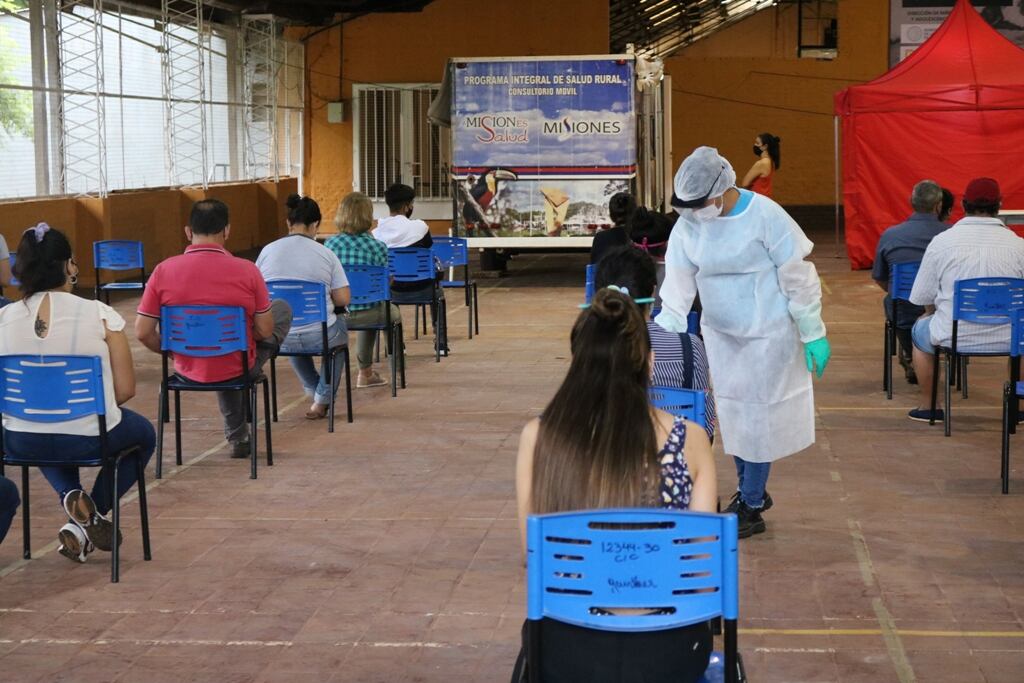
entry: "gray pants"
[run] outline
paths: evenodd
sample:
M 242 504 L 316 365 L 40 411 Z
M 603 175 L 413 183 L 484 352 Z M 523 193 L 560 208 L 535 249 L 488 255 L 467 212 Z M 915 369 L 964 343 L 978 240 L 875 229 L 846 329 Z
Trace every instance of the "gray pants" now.
M 386 322 L 383 302 L 369 309 L 354 311 L 350 311 L 346 316 L 346 321 L 349 327 L 383 324 Z M 359 367 L 362 371 L 372 366 L 373 353 L 376 337 L 376 331 L 357 331 L 356 353 Z M 401 322 L 401 314 L 397 305 L 391 304 L 391 319 L 393 323 Z
M 230 444 L 249 442 L 249 431 L 247 421 L 247 394 L 243 391 L 217 391 L 219 407 L 224 419 L 225 438 Z M 284 300 L 276 300 L 272 302 L 270 311 L 274 321 L 272 336 L 257 343 L 255 363 L 250 371 L 250 377 L 258 377 L 266 363 L 277 351 L 289 332 L 292 319 L 291 309 Z

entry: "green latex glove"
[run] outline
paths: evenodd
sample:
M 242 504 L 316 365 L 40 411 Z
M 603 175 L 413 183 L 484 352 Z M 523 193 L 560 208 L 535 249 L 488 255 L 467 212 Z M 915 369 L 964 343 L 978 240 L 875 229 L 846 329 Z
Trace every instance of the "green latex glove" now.
M 815 367 L 817 377 L 821 377 L 827 365 L 831 355 L 830 345 L 826 337 L 822 337 L 805 344 L 805 355 L 808 372 L 815 372 Z

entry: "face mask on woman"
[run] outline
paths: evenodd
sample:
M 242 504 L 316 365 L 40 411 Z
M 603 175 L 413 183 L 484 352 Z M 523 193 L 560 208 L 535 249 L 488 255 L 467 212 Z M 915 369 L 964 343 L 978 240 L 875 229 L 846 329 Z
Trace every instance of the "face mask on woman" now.
M 698 209 L 694 209 L 693 212 L 694 217 L 700 222 L 704 223 L 712 221 L 721 215 L 725 204 L 719 205 L 713 202 L 713 203 Z
M 763 152 L 762 148 L 756 145 L 752 147 L 754 155 L 760 157 Z

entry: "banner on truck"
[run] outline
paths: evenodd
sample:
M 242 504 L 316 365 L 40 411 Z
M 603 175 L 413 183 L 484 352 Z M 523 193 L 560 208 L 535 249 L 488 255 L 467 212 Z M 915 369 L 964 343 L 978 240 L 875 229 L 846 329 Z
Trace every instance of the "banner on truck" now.
M 452 175 L 456 178 L 460 223 L 467 235 L 505 237 L 591 235 L 598 229 L 610 225 L 606 204 L 613 193 L 628 190 L 637 170 L 633 60 L 620 58 L 468 61 L 453 64 Z

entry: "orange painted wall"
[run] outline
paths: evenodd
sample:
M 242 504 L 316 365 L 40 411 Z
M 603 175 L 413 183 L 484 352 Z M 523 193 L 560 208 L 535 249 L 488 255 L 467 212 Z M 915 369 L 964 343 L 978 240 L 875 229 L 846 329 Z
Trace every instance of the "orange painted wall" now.
M 604 54 L 608 48 L 608 3 L 604 0 L 521 0 L 480 4 L 479 0 L 435 0 L 420 13 L 368 15 L 312 37 L 307 43 L 306 58 L 308 83 L 305 191 L 319 202 L 326 217 L 332 218 L 341 198 L 352 188 L 352 119 L 339 124 L 327 124 L 326 102 L 343 99 L 349 109 L 353 83 L 439 82 L 449 57 L 578 54 Z M 446 232 L 448 222 L 432 222 L 432 230 Z
M 277 183 L 247 183 L 216 185 L 206 190 L 150 190 L 114 193 L 103 199 L 66 197 L 0 203 L 0 231 L 12 251 L 16 249 L 24 229 L 42 221 L 65 232 L 69 236 L 81 269 L 80 285 L 91 286 L 94 282 L 91 252 L 91 242 L 104 239 L 137 239 L 143 241 L 149 271 L 162 260 L 183 250 L 186 242 L 183 229 L 193 202 L 206 197 L 214 197 L 226 202 L 230 210 L 232 230 L 227 247 L 237 252 L 261 246 L 284 234 L 285 216 L 284 201 L 288 194 L 297 191 L 298 181 L 294 178 L 286 178 Z
M 840 0 L 838 7 L 839 56 L 831 61 L 796 58 L 796 7 L 779 4 L 686 49 L 666 61 L 666 72 L 672 75 L 673 150 L 674 168 L 699 144 L 715 145 L 733 164 L 740 179 L 754 161 L 751 149 L 756 134 L 767 131 L 782 138 L 782 167 L 775 179 L 775 198 L 785 205 L 831 205 L 834 195 L 833 93 L 851 84 L 870 80 L 887 71 L 889 0 Z
M 776 179 L 776 198 L 789 205 L 831 204 L 834 194 L 832 99 L 834 92 L 850 84 L 870 80 L 887 70 L 888 0 L 839 0 L 839 56 L 834 60 L 796 59 L 796 8 L 789 4 L 763 11 L 678 53 L 666 62 L 666 72 L 672 76 L 672 124 L 674 168 L 698 144 L 716 145 L 734 164 L 740 177 L 754 160 L 749 147 L 759 132 L 769 131 L 783 138 L 783 169 Z M 342 98 L 349 106 L 352 82 L 439 82 L 446 57 L 463 56 L 566 54 L 599 54 L 608 52 L 608 2 L 596 0 L 570 0 L 555 2 L 536 0 L 486 4 L 486 26 L 480 26 L 481 6 L 476 0 L 436 0 L 421 13 L 366 16 L 311 38 L 307 44 L 308 91 L 305 187 L 330 217 L 352 183 L 352 123 L 327 124 L 325 103 Z M 443 232 L 448 225 L 440 221 L 431 227 Z

